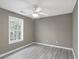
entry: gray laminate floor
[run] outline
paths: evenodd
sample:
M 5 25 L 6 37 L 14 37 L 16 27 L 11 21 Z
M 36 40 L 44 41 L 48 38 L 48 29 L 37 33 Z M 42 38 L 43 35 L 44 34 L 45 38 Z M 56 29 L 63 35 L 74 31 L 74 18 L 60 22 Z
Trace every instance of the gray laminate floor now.
M 9 55 L 1 59 L 74 59 L 72 52 L 67 50 L 56 48 L 48 47 L 40 45 L 34 45 L 27 47 L 15 53 Z

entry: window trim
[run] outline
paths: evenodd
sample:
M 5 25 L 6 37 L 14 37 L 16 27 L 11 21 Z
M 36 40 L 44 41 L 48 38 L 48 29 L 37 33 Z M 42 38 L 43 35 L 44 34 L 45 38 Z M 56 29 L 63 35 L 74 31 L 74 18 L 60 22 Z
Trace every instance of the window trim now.
M 24 32 L 23 34 L 24 27 L 23 29 L 24 25 L 24 20 L 23 19 L 12 16 L 9 16 L 9 22 L 8 20 L 9 24 L 9 31 L 8 29 L 9 33 L 9 40 L 8 44 L 11 44 L 23 41 L 24 39 Z M 22 39 L 21 40 L 17 40 L 11 41 L 10 38 L 10 30 L 11 32 L 10 27 L 10 18 L 22 19 L 20 20 L 22 20 L 21 27 L 22 25 L 21 32 L 22 32 L 21 37 Z

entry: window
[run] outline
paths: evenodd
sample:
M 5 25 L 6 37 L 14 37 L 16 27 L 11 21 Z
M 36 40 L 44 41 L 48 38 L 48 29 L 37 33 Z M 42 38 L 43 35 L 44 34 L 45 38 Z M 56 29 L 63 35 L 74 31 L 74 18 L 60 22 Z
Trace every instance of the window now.
M 10 16 L 9 17 L 9 44 L 15 43 L 21 41 L 23 41 L 23 19 L 18 18 Z

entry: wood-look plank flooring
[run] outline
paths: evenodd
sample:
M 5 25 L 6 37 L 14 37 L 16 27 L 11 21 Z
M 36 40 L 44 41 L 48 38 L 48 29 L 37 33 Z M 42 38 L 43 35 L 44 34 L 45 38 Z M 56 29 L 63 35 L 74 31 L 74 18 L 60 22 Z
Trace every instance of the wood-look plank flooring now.
M 35 45 L 30 46 L 23 49 L 15 53 L 9 55 L 3 58 L 0 59 L 74 59 L 72 52 L 73 51 L 70 51 L 63 49 L 56 48 L 44 46 L 35 44 Z

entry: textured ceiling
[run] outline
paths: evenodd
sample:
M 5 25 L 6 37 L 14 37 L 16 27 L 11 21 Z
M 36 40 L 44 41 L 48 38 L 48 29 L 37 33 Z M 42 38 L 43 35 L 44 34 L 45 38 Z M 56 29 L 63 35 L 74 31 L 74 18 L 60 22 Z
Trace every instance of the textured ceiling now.
M 39 15 L 39 17 L 45 17 L 58 15 L 63 14 L 72 13 L 74 7 L 76 2 L 76 0 L 0 0 L 0 8 L 6 9 L 11 11 L 25 16 L 32 17 L 33 18 L 32 14 L 33 12 L 32 11 L 34 7 L 33 5 L 36 4 L 41 8 L 42 8 L 42 11 L 41 12 L 47 15 Z

